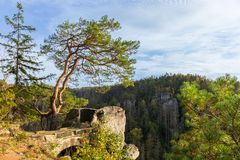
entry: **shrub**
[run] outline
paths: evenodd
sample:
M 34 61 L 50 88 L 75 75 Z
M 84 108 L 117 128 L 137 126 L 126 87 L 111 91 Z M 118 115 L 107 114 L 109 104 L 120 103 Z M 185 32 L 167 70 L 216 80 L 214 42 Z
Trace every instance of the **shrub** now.
M 0 120 L 1 120 L 8 114 L 12 107 L 16 106 L 15 102 L 14 101 L 15 95 L 10 85 L 8 85 L 5 81 L 1 80 L 0 81 Z
M 76 160 L 127 160 L 124 156 L 124 152 L 122 144 L 124 138 L 116 134 L 112 133 L 108 130 L 100 127 L 98 130 L 94 131 L 89 141 L 87 138 L 84 142 L 83 140 L 83 144 L 82 146 L 77 148 L 77 150 L 71 159 Z

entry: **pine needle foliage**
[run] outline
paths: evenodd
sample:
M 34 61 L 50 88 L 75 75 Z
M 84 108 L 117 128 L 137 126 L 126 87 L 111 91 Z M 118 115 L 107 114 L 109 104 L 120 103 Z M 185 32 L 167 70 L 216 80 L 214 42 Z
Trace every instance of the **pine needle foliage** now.
M 15 82 L 16 85 L 20 85 L 27 84 L 48 78 L 53 75 L 42 77 L 36 77 L 36 73 L 43 70 L 42 63 L 38 61 L 37 53 L 34 50 L 37 44 L 33 42 L 33 39 L 30 34 L 36 30 L 35 28 L 29 25 L 25 25 L 24 17 L 23 15 L 24 11 L 23 7 L 21 3 L 17 3 L 17 12 L 11 17 L 6 16 L 5 21 L 8 26 L 10 26 L 11 31 L 5 35 L 0 33 L 0 37 L 4 40 L 0 43 L 5 49 L 5 56 L 0 61 L 2 63 L 1 68 L 3 72 L 6 77 L 14 76 Z

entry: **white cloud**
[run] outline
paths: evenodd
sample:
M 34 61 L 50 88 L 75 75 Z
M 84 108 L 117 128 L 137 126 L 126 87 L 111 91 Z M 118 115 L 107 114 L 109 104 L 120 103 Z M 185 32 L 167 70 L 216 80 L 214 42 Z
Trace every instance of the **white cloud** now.
M 167 72 L 173 72 L 205 74 L 212 78 L 219 74 L 232 73 L 239 75 L 240 61 L 240 0 L 128 0 L 98 0 L 94 1 L 84 0 L 28 0 L 21 0 L 27 5 L 38 7 L 42 5 L 53 6 L 58 9 L 55 14 L 50 17 L 48 22 L 44 26 L 48 26 L 48 32 L 45 37 L 49 34 L 54 31 L 56 26 L 63 21 L 67 19 L 75 21 L 80 17 L 91 19 L 97 19 L 106 14 L 120 21 L 123 29 L 115 34 L 127 39 L 141 40 L 141 47 L 137 56 L 136 73 L 136 78 L 138 79 L 151 74 L 156 75 Z
M 164 30 L 161 28 L 155 32 L 147 31 L 146 37 L 142 36 L 141 39 L 144 46 L 143 50 L 148 54 L 147 51 L 151 50 L 165 52 L 165 55 L 161 56 L 156 56 L 156 52 L 150 61 L 139 60 L 136 67 L 147 75 L 153 74 L 155 75 L 167 72 L 180 73 L 194 73 L 206 75 L 210 77 L 214 77 L 217 75 L 222 75 L 226 73 L 231 73 L 237 75 L 239 75 L 240 62 L 239 64 L 240 56 L 240 10 L 238 9 L 240 6 L 240 1 L 232 0 L 217 0 L 207 1 L 203 0 L 184 9 L 184 14 L 177 14 L 173 18 L 168 20 L 168 25 Z M 135 28 L 134 31 L 140 33 L 144 33 Z M 161 23 L 166 24 L 163 20 Z M 152 56 L 150 52 L 148 56 Z M 186 9 L 188 13 L 185 13 Z

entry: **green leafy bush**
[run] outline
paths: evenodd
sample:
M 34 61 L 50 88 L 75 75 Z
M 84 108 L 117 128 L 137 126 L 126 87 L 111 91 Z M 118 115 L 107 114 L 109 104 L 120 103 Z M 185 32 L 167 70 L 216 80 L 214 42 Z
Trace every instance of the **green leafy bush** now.
M 15 102 L 14 101 L 15 95 L 10 85 L 8 85 L 5 81 L 1 80 L 0 81 L 0 120 L 6 116 L 9 111 L 10 111 L 12 107 L 16 106 Z
M 118 135 L 114 134 L 110 132 L 106 129 L 101 127 L 92 133 L 94 134 L 91 136 L 91 140 L 85 139 L 82 146 L 77 148 L 77 152 L 73 155 L 72 159 L 75 160 L 127 160 L 124 156 L 124 149 L 122 149 L 123 145 L 122 147 L 123 138 Z

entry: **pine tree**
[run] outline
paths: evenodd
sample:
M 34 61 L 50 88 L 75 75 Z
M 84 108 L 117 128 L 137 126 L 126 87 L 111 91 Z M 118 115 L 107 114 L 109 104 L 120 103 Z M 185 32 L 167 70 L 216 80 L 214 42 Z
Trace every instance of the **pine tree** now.
M 42 54 L 49 56 L 49 58 L 53 59 L 57 67 L 62 70 L 62 73 L 57 80 L 51 100 L 51 104 L 49 107 L 49 111 L 44 113 L 39 110 L 38 111 L 42 116 L 50 118 L 51 125 L 49 129 L 55 129 L 54 120 L 60 112 L 63 105 L 62 95 L 66 88 L 69 80 L 79 78 L 79 76 L 87 76 L 92 83 L 95 84 L 101 85 L 108 82 L 121 82 L 125 87 L 128 86 L 133 85 L 132 77 L 134 73 L 134 66 L 135 60 L 131 58 L 131 55 L 136 53 L 139 46 L 139 41 L 123 40 L 120 38 L 113 38 L 110 32 L 120 29 L 120 23 L 113 19 L 109 19 L 107 16 L 103 16 L 99 21 L 92 20 L 92 21 L 85 20 L 80 18 L 78 22 L 74 23 L 71 23 L 67 21 L 57 27 L 56 32 L 48 37 L 44 42 L 42 49 Z
M 172 140 L 171 152 L 165 155 L 165 159 L 169 160 L 188 159 L 202 159 L 206 160 L 213 159 L 234 159 L 239 160 L 240 154 L 240 92 L 239 83 L 236 77 L 232 77 L 228 75 L 218 78 L 214 81 L 209 82 L 206 89 L 204 88 L 196 82 L 185 82 L 180 89 L 179 100 L 185 112 L 185 125 L 188 130 L 180 135 L 176 140 Z
M 7 15 L 5 18 L 6 24 L 10 26 L 11 28 L 11 32 L 6 35 L 4 35 L 0 34 L 1 38 L 5 40 L 4 42 L 0 44 L 4 47 L 7 54 L 6 54 L 5 58 L 1 59 L 0 62 L 2 63 L 1 68 L 5 76 L 11 76 L 13 75 L 15 80 L 15 84 L 18 85 L 27 84 L 36 81 L 45 79 L 49 77 L 50 76 L 42 77 L 40 78 L 35 76 L 36 73 L 44 69 L 40 66 L 42 65 L 38 60 L 38 58 L 33 54 L 37 54 L 33 50 L 36 45 L 33 41 L 33 39 L 30 34 L 31 32 L 35 31 L 35 28 L 24 24 L 24 18 L 23 13 L 24 11 L 21 3 L 17 3 L 17 10 L 18 10 L 16 14 L 15 13 L 11 19 Z

